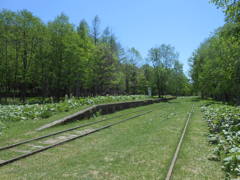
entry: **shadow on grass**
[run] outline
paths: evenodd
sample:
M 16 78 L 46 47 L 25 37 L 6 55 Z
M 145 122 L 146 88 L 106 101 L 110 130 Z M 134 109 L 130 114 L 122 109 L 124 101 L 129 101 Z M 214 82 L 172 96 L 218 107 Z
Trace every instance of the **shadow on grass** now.
M 190 100 L 193 102 L 198 102 L 202 100 L 200 97 L 196 97 Z
M 181 102 L 171 101 L 167 101 L 167 103 L 172 104 L 179 104 Z

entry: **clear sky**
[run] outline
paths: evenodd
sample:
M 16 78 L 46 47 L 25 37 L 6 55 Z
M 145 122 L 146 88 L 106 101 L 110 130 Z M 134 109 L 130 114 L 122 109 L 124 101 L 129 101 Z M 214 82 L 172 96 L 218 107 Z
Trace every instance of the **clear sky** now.
M 0 9 L 4 8 L 16 11 L 17 10 L 26 9 L 30 11 L 35 15 L 39 17 L 45 22 L 51 21 L 63 11 L 70 18 L 70 22 L 77 25 L 81 19 L 85 19 L 90 25 L 94 16 L 97 15 L 101 18 L 101 28 L 103 29 L 107 26 L 111 27 L 117 38 L 124 47 L 134 47 L 139 50 L 143 57 L 146 57 L 150 48 L 163 43 L 173 45 L 180 54 L 180 60 L 184 65 L 185 73 L 189 69 L 187 60 L 202 41 L 208 37 L 215 29 L 224 24 L 224 16 L 222 12 L 216 8 L 213 4 L 209 4 L 208 0 L 0 0 Z

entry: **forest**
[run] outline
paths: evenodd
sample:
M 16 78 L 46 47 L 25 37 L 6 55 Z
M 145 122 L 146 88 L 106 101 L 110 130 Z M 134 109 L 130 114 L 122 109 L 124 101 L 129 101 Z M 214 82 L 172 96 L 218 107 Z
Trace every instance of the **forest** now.
M 240 105 L 240 37 L 240 1 L 222 0 L 212 0 L 212 3 L 216 4 L 218 8 L 220 8 L 224 11 L 226 18 L 226 22 L 224 26 L 219 28 L 208 38 L 207 38 L 193 54 L 189 61 L 191 65 L 191 72 L 190 72 L 193 83 L 194 88 L 196 93 L 200 93 L 203 98 L 213 98 L 217 100 L 236 103 Z
M 111 28 L 107 27 L 101 32 L 101 24 L 99 16 L 95 16 L 90 27 L 84 19 L 80 21 L 78 26 L 71 24 L 68 17 L 63 13 L 58 16 L 52 21 L 45 23 L 40 19 L 27 10 L 23 10 L 15 12 L 5 9 L 0 12 L 0 95 L 2 101 L 8 97 L 19 98 L 24 102 L 27 97 L 54 97 L 54 99 L 58 99 L 66 95 L 79 97 L 80 96 L 115 95 L 147 94 L 147 89 L 151 88 L 154 95 L 162 96 L 166 94 L 179 95 L 187 95 L 191 93 L 190 83 L 183 71 L 183 66 L 180 62 L 178 53 L 172 45 L 164 44 L 150 48 L 149 53 L 147 58 L 143 58 L 138 50 L 134 47 L 128 48 L 124 48 L 118 41 Z
M 148 56 L 143 58 L 138 50 L 135 47 L 125 48 L 120 43 L 110 27 L 106 27 L 102 31 L 100 18 L 95 15 L 90 26 L 84 19 L 80 21 L 78 26 L 70 23 L 68 16 L 62 13 L 52 21 L 45 23 L 40 19 L 27 10 L 21 10 L 16 12 L 4 9 L 0 11 L 0 101 L 3 102 L 8 97 L 19 98 L 24 102 L 27 97 L 41 97 L 43 98 L 52 97 L 57 100 L 66 95 L 80 97 L 104 95 L 122 95 L 147 94 L 148 88 L 152 89 L 154 95 L 162 96 L 167 94 L 178 95 L 201 95 L 202 98 L 212 98 L 219 100 L 240 104 L 240 28 L 239 1 L 234 1 L 212 0 L 211 2 L 224 11 L 226 19 L 225 25 L 219 28 L 206 39 L 193 54 L 189 59 L 191 80 L 183 73 L 183 64 L 180 62 L 178 53 L 172 45 L 160 43 L 156 46 L 149 48 Z

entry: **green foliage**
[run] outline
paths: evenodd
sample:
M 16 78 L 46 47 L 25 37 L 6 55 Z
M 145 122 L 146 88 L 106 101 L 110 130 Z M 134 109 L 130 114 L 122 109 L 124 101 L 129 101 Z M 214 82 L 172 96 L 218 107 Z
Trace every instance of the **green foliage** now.
M 240 45 L 239 36 L 240 38 L 239 30 L 240 26 L 236 24 L 229 23 L 215 32 L 215 34 L 204 42 L 195 52 L 190 60 L 192 68 L 191 69 L 191 75 L 195 91 L 201 93 L 202 97 L 211 97 L 218 100 L 228 101 L 232 101 L 236 103 L 240 103 L 240 89 L 239 72 L 240 63 L 239 59 L 240 55 Z
M 240 63 L 239 59 L 240 55 L 240 23 L 240 0 L 211 0 L 218 8 L 222 8 L 225 13 L 226 18 L 227 22 L 224 26 L 220 28 L 201 44 L 199 48 L 195 51 L 190 59 L 191 69 L 190 73 L 193 81 L 193 87 L 196 93 L 197 94 L 201 94 L 202 98 L 209 97 L 219 100 L 231 102 L 239 104 L 240 102 Z
M 105 28 L 103 32 L 100 31 L 100 20 L 97 15 L 93 21 L 92 27 L 89 27 L 86 21 L 82 20 L 77 27 L 70 23 L 68 17 L 62 13 L 53 20 L 45 24 L 37 17 L 27 10 L 23 10 L 15 12 L 3 9 L 0 13 L 0 97 L 0 103 L 10 97 L 21 98 L 22 103 L 26 103 L 27 97 L 42 97 L 42 100 L 51 97 L 58 101 L 67 94 L 69 96 L 83 97 L 90 96 L 125 94 L 147 94 L 148 86 L 153 89 L 154 95 L 157 94 L 157 89 L 160 84 L 165 88 L 160 92 L 161 95 L 170 93 L 177 94 L 185 94 L 186 87 L 189 83 L 182 71 L 182 66 L 180 63 L 172 68 L 176 54 L 173 47 L 164 45 L 161 46 L 161 53 L 164 66 L 161 70 L 161 83 L 155 83 L 154 74 L 157 70 L 150 65 L 142 65 L 142 58 L 138 50 L 132 48 L 124 50 L 109 27 Z
M 48 97 L 52 96 L 58 99 L 66 94 L 72 94 L 76 96 L 87 96 L 118 93 L 116 86 L 117 73 L 116 71 L 118 63 L 118 49 L 117 42 L 112 32 L 106 31 L 101 35 L 97 28 L 99 25 L 99 18 L 95 18 L 96 23 L 93 28 L 96 31 L 94 39 L 90 34 L 90 30 L 86 21 L 82 20 L 77 28 L 72 25 L 66 15 L 61 14 L 52 21 L 47 24 L 43 24 L 40 19 L 32 15 L 32 13 L 25 10 L 14 12 L 3 9 L 0 13 L 0 76 L 0 89 L 1 97 L 21 97 L 24 102 L 27 96 L 37 96 Z M 94 43 L 96 41 L 99 43 Z
M 225 12 L 227 22 L 224 26 L 220 28 L 210 37 L 204 42 L 200 46 L 194 53 L 190 60 L 191 66 L 191 75 L 195 92 L 199 94 L 204 98 L 209 97 L 223 101 L 232 102 L 236 104 L 240 104 L 240 70 L 239 72 L 240 63 L 239 59 L 240 55 L 240 26 L 239 22 L 240 2 L 239 0 L 210 0 Z M 216 145 L 214 152 L 217 158 L 209 158 L 223 161 L 223 167 L 227 174 L 226 180 L 227 179 L 235 178 L 240 176 L 240 122 L 240 108 L 226 105 L 212 105 L 203 107 L 204 117 L 208 122 L 210 133 L 209 137 L 209 142 Z
M 240 1 L 238 0 L 211 0 L 211 2 L 215 4 L 218 8 L 222 8 L 222 9 L 224 12 L 226 16 L 226 19 L 227 21 L 238 22 L 239 24 L 240 20 Z
M 47 118 L 51 116 L 60 112 L 66 112 L 70 110 L 76 109 L 84 105 L 93 105 L 95 104 L 106 103 L 124 101 L 142 100 L 147 98 L 147 96 L 141 95 L 132 95 L 128 96 L 101 96 L 95 97 L 79 98 L 75 98 L 73 97 L 69 99 L 67 98 L 64 100 L 58 103 L 39 104 L 35 104 L 29 105 L 30 104 L 22 105 L 0 105 L 0 132 L 5 127 L 4 123 L 19 121 L 34 120 L 38 120 L 42 118 Z
M 184 75 L 183 70 L 183 65 L 179 62 L 178 58 L 179 56 L 177 52 L 176 53 L 175 48 L 170 45 L 168 45 L 162 44 L 162 45 L 158 47 L 152 48 L 149 51 L 149 60 L 152 62 L 153 66 L 153 72 L 155 88 L 159 97 L 164 94 L 185 95 L 189 94 L 188 90 L 187 90 L 190 83 L 188 81 L 187 77 Z
M 204 113 L 204 118 L 207 120 L 210 132 L 209 138 L 209 142 L 216 145 L 216 146 L 213 152 L 221 159 L 223 163 L 224 169 L 227 173 L 227 177 L 240 177 L 240 108 L 226 105 L 212 105 L 208 106 L 202 106 L 202 110 Z

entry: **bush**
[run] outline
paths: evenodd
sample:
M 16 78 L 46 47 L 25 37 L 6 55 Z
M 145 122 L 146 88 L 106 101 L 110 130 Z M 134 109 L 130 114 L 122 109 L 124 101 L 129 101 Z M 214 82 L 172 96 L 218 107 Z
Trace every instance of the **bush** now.
M 204 119 L 207 120 L 210 133 L 209 137 L 209 141 L 212 143 L 217 144 L 213 152 L 215 154 L 219 156 L 223 163 L 223 167 L 227 174 L 227 178 L 236 177 L 240 177 L 240 107 L 237 107 L 225 105 L 211 105 L 202 107 L 202 111 L 204 112 Z
M 43 118 L 47 118 L 59 112 L 66 112 L 71 110 L 76 109 L 84 105 L 92 105 L 102 103 L 106 103 L 122 101 L 131 101 L 133 98 L 137 100 L 146 99 L 147 97 L 148 96 L 140 95 L 131 95 L 129 96 L 101 96 L 95 97 L 79 98 L 75 98 L 73 97 L 69 99 L 67 98 L 64 100 L 58 103 L 38 104 L 15 105 L 0 105 L 0 132 L 5 127 L 3 123 L 9 122 L 31 120 L 37 120 Z

